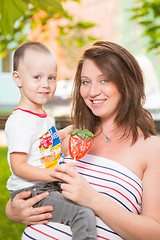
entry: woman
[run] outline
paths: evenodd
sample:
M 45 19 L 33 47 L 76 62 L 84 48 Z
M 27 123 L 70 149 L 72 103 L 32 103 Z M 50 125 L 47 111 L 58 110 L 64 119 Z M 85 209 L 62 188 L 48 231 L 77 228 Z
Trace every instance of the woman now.
M 97 221 L 97 233 L 98 239 L 109 239 L 113 240 L 120 239 L 134 239 L 156 240 L 160 239 L 160 195 L 159 191 L 160 181 L 160 140 L 156 135 L 153 121 L 149 112 L 142 107 L 145 99 L 143 78 L 141 70 L 135 58 L 126 50 L 120 46 L 114 43 L 105 41 L 98 41 L 90 48 L 85 51 L 78 65 L 75 80 L 73 99 L 73 111 L 72 115 L 74 127 L 79 128 L 87 128 L 94 133 L 94 139 L 90 152 L 82 159 L 77 162 L 77 172 L 63 165 L 57 167 L 54 176 L 65 182 L 61 186 L 63 195 L 76 203 L 90 208 L 95 212 Z M 38 209 L 36 213 L 32 206 L 39 198 L 24 202 L 24 196 L 19 196 L 19 199 L 7 205 L 6 211 L 10 219 L 31 224 L 38 222 L 43 223 L 49 213 L 42 214 L 49 209 Z M 71 239 L 70 232 L 66 226 L 52 224 L 40 225 L 26 228 L 22 239 L 50 239 L 49 235 L 54 239 Z M 17 204 L 21 202 L 25 206 L 25 210 L 21 211 L 15 219 L 13 216 L 20 208 Z M 27 213 L 27 220 L 21 215 Z M 49 237 L 43 238 L 44 234 Z M 43 198 L 44 194 L 38 197 Z

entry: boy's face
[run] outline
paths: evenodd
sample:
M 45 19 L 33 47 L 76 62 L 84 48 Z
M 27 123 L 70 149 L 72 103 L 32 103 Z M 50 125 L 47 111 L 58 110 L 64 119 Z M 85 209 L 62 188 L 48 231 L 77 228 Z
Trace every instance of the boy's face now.
M 18 66 L 18 71 L 13 73 L 13 77 L 16 83 L 20 88 L 21 92 L 21 99 L 20 104 L 24 107 L 28 107 L 33 110 L 35 110 L 41 108 L 43 104 L 45 104 L 53 95 L 56 89 L 57 64 L 54 55 L 44 52 L 31 49 L 27 49 L 25 52 L 24 57 L 20 59 L 19 68 Z

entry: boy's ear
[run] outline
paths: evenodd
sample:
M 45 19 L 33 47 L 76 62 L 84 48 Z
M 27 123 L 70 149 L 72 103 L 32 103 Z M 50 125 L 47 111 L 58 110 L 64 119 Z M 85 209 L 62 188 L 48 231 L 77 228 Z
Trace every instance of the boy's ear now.
M 12 75 L 13 77 L 13 79 L 17 86 L 20 88 L 22 87 L 21 79 L 19 73 L 16 71 L 14 71 Z

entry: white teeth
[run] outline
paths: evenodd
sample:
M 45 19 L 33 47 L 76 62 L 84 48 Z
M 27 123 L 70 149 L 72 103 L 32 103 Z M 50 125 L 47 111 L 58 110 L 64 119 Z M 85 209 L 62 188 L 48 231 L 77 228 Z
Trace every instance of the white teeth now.
M 104 102 L 104 100 L 94 100 L 93 103 L 96 104 Z

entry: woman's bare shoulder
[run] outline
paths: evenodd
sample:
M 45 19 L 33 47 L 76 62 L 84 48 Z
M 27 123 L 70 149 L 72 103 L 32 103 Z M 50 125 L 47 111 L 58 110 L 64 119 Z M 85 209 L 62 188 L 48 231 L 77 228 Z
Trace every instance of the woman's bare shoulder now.
M 153 135 L 145 139 L 145 142 L 147 146 L 150 145 L 153 147 L 156 146 L 154 147 L 159 147 L 160 145 L 160 136 L 155 136 Z
M 146 138 L 147 139 L 144 139 L 144 135 L 142 134 L 141 133 L 138 139 L 138 140 L 135 145 L 144 150 L 148 152 L 147 150 L 149 150 L 150 151 L 153 147 L 154 151 L 155 149 L 160 150 L 160 136 L 152 135 L 151 136 Z
M 159 164 L 160 162 L 160 137 L 158 136 L 152 136 L 150 137 L 146 139 L 145 138 L 144 144 L 144 148 L 143 150 L 145 151 L 146 159 L 147 160 L 149 164 L 153 164 L 157 161 Z

